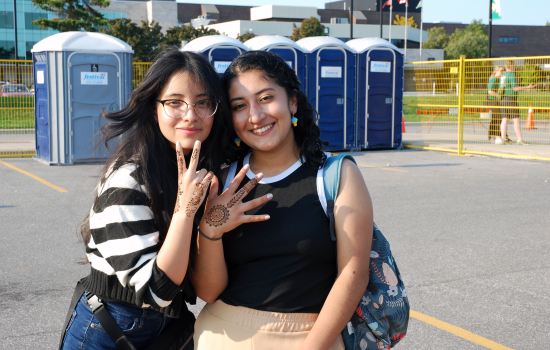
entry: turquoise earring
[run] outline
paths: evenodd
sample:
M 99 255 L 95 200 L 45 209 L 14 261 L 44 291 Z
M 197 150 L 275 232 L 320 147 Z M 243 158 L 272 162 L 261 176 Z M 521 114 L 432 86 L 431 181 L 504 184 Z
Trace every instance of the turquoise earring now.
M 298 120 L 295 116 L 294 118 L 294 114 L 292 114 L 291 121 L 294 127 L 297 127 L 297 124 Z
M 234 139 L 234 141 L 238 147 L 240 147 L 241 139 L 237 137 L 237 138 Z

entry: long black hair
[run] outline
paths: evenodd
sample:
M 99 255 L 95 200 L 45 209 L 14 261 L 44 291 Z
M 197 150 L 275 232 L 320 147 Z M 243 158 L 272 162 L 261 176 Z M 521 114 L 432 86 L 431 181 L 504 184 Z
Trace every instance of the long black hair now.
M 296 144 L 300 150 L 300 158 L 305 160 L 305 164 L 309 167 L 318 169 L 325 163 L 326 156 L 322 149 L 323 144 L 320 138 L 320 130 L 316 123 L 317 113 L 310 103 L 306 96 L 300 89 L 301 84 L 295 72 L 282 57 L 274 53 L 262 51 L 251 51 L 243 54 L 234 60 L 222 76 L 222 84 L 227 94 L 233 79 L 242 74 L 249 71 L 259 71 L 265 79 L 270 80 L 285 89 L 288 98 L 296 97 L 298 109 L 294 116 L 298 119 L 297 126 L 293 128 L 294 138 Z M 236 135 L 232 122 L 228 122 L 227 131 L 223 138 L 223 146 L 226 152 L 228 163 L 243 157 L 250 151 L 250 147 L 242 142 L 240 147 L 236 146 L 234 139 Z
M 228 120 L 229 112 L 224 92 L 221 85 L 219 76 L 211 64 L 202 55 L 191 52 L 182 52 L 174 47 L 161 51 L 141 82 L 132 93 L 126 106 L 120 111 L 103 113 L 102 117 L 108 121 L 102 129 L 103 141 L 108 148 L 111 142 L 116 142 L 116 149 L 104 167 L 99 186 L 103 185 L 111 173 L 126 164 L 136 164 L 135 176 L 147 192 L 155 223 L 158 227 L 161 241 L 163 241 L 167 233 L 177 196 L 177 173 L 176 152 L 169 142 L 163 135 L 155 118 L 156 100 L 170 78 L 176 72 L 188 72 L 190 77 L 202 85 L 210 98 L 219 101 L 212 128 L 209 135 L 201 146 L 199 169 L 204 168 L 218 174 L 225 158 L 220 143 L 222 133 Z M 81 227 L 81 232 L 85 245 L 90 239 L 89 221 L 85 219 Z M 97 195 L 94 205 L 99 202 Z

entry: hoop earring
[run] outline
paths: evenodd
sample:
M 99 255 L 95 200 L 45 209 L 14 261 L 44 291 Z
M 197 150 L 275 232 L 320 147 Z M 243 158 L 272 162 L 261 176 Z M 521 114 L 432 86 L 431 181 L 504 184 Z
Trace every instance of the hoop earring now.
M 237 137 L 237 138 L 234 139 L 234 141 L 238 148 L 239 146 L 240 148 L 241 139 Z
M 297 124 L 298 120 L 294 115 L 292 112 L 291 117 L 291 121 L 294 127 L 297 127 Z

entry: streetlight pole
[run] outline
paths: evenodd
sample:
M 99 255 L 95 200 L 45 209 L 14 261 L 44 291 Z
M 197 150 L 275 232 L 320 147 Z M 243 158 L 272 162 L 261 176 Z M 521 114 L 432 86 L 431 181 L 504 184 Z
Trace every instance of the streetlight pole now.
M 380 38 L 383 39 L 383 21 L 382 4 L 383 0 L 379 0 L 380 14 Z
M 354 39 L 353 38 L 353 0 L 350 0 L 350 33 L 350 40 Z
M 492 33 L 492 0 L 489 0 L 489 13 L 488 40 L 488 58 L 491 58 L 491 51 Z
M 15 60 L 19 59 L 18 58 L 18 45 L 17 26 L 17 15 L 16 4 L 16 0 L 13 0 L 13 12 L 14 24 L 15 42 Z

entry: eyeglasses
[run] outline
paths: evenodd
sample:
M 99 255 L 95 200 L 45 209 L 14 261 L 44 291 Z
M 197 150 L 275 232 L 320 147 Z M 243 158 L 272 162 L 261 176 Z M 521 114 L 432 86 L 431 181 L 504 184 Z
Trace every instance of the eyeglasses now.
M 190 104 L 182 100 L 171 99 L 167 100 L 162 100 L 156 99 L 156 101 L 162 104 L 164 109 L 165 113 L 168 117 L 177 119 L 187 114 L 190 106 L 192 106 L 195 111 L 197 115 L 203 118 L 207 118 L 211 117 L 216 113 L 218 106 L 218 101 L 211 99 L 206 99 L 198 101 L 194 104 Z

